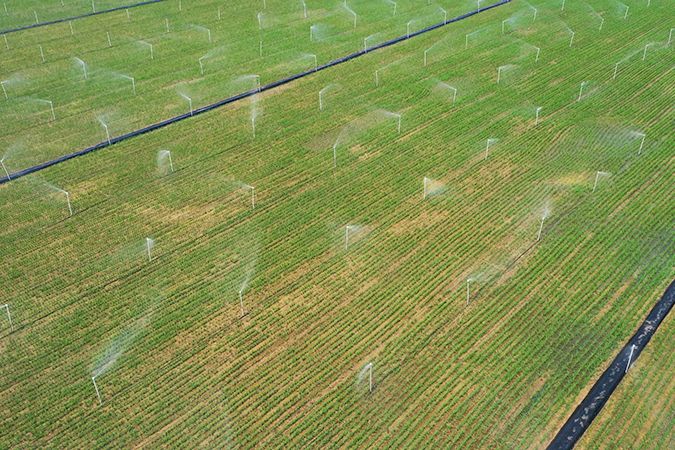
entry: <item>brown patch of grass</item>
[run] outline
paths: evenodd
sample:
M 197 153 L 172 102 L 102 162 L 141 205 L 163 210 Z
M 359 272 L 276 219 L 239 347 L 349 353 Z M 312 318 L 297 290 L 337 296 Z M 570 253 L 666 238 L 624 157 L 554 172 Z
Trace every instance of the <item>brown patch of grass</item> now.
M 389 231 L 395 235 L 401 235 L 411 233 L 418 230 L 428 228 L 432 226 L 448 219 L 448 212 L 444 211 L 424 211 L 416 217 L 404 219 L 394 224 L 390 227 Z
M 578 172 L 576 173 L 571 173 L 558 178 L 551 181 L 551 183 L 555 185 L 568 187 L 569 186 L 577 186 L 584 185 L 588 184 L 588 173 Z

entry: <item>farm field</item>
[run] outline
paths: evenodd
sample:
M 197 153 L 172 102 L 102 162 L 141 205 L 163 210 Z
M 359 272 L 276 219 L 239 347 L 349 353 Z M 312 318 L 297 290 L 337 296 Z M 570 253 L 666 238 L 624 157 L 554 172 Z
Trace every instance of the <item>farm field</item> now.
M 0 278 L 13 323 L 0 316 L 0 447 L 283 447 L 544 448 L 674 277 L 673 132 L 673 61 L 668 2 L 628 2 L 629 14 L 615 1 L 525 3 L 518 0 L 233 104 L 0 185 L 0 254 L 4 263 Z M 388 2 L 349 1 L 359 18 L 355 30 L 339 4 L 307 1 L 309 20 L 302 16 L 302 3 L 267 0 L 263 40 L 270 54 L 256 60 L 260 36 L 255 14 L 262 8 L 249 2 L 191 1 L 142 7 L 134 10 L 78 20 L 72 38 L 65 24 L 10 34 L 2 65 L 2 80 L 21 73 L 1 111 L 0 151 L 12 172 L 106 139 L 99 115 L 116 135 L 186 111 L 182 92 L 200 106 L 251 88 L 251 73 L 268 82 L 308 68 L 307 51 L 323 62 L 360 49 L 366 36 L 380 42 L 405 33 L 409 22 L 420 28 L 442 20 L 439 5 L 452 17 L 471 9 L 474 3 L 399 1 L 395 16 Z M 581 445 L 593 447 L 612 442 L 612 412 L 623 418 L 636 407 L 654 411 L 630 386 L 672 386 L 672 317 L 665 322 Z M 664 449 L 673 440 L 666 427 L 673 394 L 663 413 L 627 437 Z M 137 99 L 122 82 L 103 77 L 104 69 L 126 74 L 132 67 L 137 78 Z M 48 112 L 26 109 L 49 95 L 54 101 L 58 120 L 50 121 Z M 196 60 L 222 43 L 227 51 L 210 61 L 202 78 Z M 127 38 L 125 46 L 107 48 L 104 24 Z M 322 43 L 309 41 L 309 25 L 317 16 L 325 31 Z M 149 63 L 138 39 L 154 43 L 157 59 Z M 90 79 L 79 80 L 75 54 L 88 63 Z M 35 46 L 50 43 L 50 56 L 44 68 Z M 192 24 L 212 28 L 212 44 Z M 163 37 L 165 16 L 174 31 Z
M 34 0 L 4 0 L 0 9 L 0 30 L 8 30 L 46 22 L 88 14 L 138 3 L 145 0 L 64 0 L 56 1 Z
M 671 349 L 675 334 L 674 320 L 670 315 L 659 329 L 653 340 L 631 370 L 631 375 L 617 390 L 610 401 L 579 443 L 579 448 L 602 448 L 613 447 L 636 448 L 672 448 L 675 443 L 675 438 L 672 423 L 675 412 L 675 382 L 667 374 L 672 373 L 675 362 Z
M 7 98 L 0 102 L 0 145 L 5 164 L 10 171 L 16 171 L 106 140 L 107 134 L 117 136 L 167 118 L 188 112 L 213 102 L 314 67 L 362 48 L 366 37 L 370 46 L 406 33 L 408 21 L 412 31 L 440 22 L 444 18 L 438 5 L 422 5 L 416 0 L 398 1 L 396 17 L 389 6 L 364 0 L 350 3 L 358 10 L 356 28 L 348 11 L 331 0 L 309 2 L 307 20 L 300 2 L 277 2 L 262 10 L 262 2 L 183 1 L 180 11 L 177 0 L 131 9 L 128 17 L 124 10 L 73 22 L 72 35 L 68 22 L 7 35 L 7 45 L 0 48 L 3 61 L 0 72 Z M 474 1 L 444 4 L 443 9 L 450 18 L 472 10 Z M 441 43 L 431 58 L 449 50 Z

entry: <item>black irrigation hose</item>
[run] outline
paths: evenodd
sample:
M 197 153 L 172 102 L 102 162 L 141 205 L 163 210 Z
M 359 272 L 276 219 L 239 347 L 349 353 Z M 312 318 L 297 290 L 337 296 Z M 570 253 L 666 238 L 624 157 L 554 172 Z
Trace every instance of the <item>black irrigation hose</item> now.
M 79 19 L 98 15 L 116 11 L 138 7 L 163 2 L 167 0 L 147 0 L 140 2 L 126 5 L 89 13 L 80 15 L 57 19 L 50 21 L 42 22 L 10 29 L 0 30 L 0 35 L 4 35 L 25 30 L 61 23 Z
M 218 108 L 275 88 L 315 73 L 363 56 L 373 51 L 385 48 L 447 25 L 464 19 L 510 2 L 512 0 L 500 0 L 499 2 L 472 11 L 443 22 L 425 28 L 415 32 L 398 37 L 366 49 L 358 51 L 316 67 L 315 69 L 299 73 L 219 101 L 194 110 L 156 123 L 145 127 L 110 139 L 95 145 L 13 173 L 0 179 L 0 185 L 10 181 L 77 157 L 108 147 L 112 145 L 165 127 L 169 125 Z
M 628 371 L 629 367 L 639 356 L 642 351 L 672 308 L 675 301 L 675 281 L 673 281 L 651 311 L 638 330 L 625 345 L 578 406 L 548 446 L 548 450 L 572 449 L 601 410 Z

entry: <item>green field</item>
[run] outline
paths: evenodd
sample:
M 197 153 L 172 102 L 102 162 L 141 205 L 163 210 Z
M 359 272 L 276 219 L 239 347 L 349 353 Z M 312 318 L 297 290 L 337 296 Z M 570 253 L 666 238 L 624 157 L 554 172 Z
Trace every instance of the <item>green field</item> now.
M 0 317 L 0 447 L 283 447 L 544 448 L 674 277 L 673 131 L 674 74 L 668 2 L 630 1 L 627 19 L 619 2 L 601 0 L 588 3 L 514 2 L 265 93 L 0 186 L 1 287 L 11 311 L 14 330 Z M 322 63 L 372 43 L 397 36 L 442 20 L 439 5 L 453 18 L 476 4 L 399 0 L 395 17 L 389 2 L 348 1 L 358 16 L 356 30 L 340 2 L 307 0 L 309 19 L 303 19 L 302 2 L 267 0 L 262 33 L 255 18 L 263 3 L 182 0 L 182 12 L 174 1 L 137 9 L 75 21 L 73 37 L 66 23 L 8 35 L 10 50 L 1 50 L 0 80 L 12 80 L 6 102 L 0 97 L 0 149 L 11 172 L 105 140 L 101 117 L 114 136 L 188 110 L 182 92 L 199 107 L 252 87 L 251 73 L 266 83 L 311 67 L 310 53 Z M 667 340 L 669 321 L 648 348 L 668 359 L 648 376 L 657 385 L 671 385 L 672 340 Z M 659 425 L 640 431 L 656 449 L 672 444 L 672 436 Z M 159 150 L 170 150 L 175 171 L 156 161 Z M 110 73 L 135 76 L 137 96 L 123 79 Z M 54 101 L 56 121 L 36 98 Z M 310 42 L 309 25 L 318 24 L 322 39 Z M 369 392 L 366 364 L 373 363 L 374 391 Z M 70 217 L 62 189 L 68 191 L 75 214 Z M 203 75 L 197 60 L 212 51 Z M 92 381 L 94 374 L 104 403 L 99 405 Z M 87 81 L 74 56 L 88 63 Z M 613 443 L 611 427 L 597 442 Z M 154 45 L 153 61 L 139 39 Z M 195 24 L 212 30 L 212 44 Z M 647 351 L 636 365 L 652 365 Z M 256 204 L 252 209 L 249 185 L 255 186 Z M 149 262 L 145 238 L 154 240 Z M 240 291 L 247 315 L 240 317 Z
M 443 17 L 437 5 L 418 7 L 416 1 L 399 2 L 396 17 L 391 14 L 386 4 L 358 3 L 357 28 L 347 12 L 330 1 L 308 2 L 308 19 L 304 19 L 301 2 L 270 2 L 268 10 L 261 11 L 262 6 L 247 2 L 183 1 L 183 11 L 179 11 L 177 0 L 130 10 L 130 21 L 124 10 L 73 22 L 73 36 L 67 23 L 7 35 L 9 50 L 0 44 L 3 63 L 0 69 L 0 81 L 6 81 L 7 100 L 0 97 L 0 116 L 4 122 L 0 134 L 0 148 L 6 149 L 5 164 L 11 170 L 18 170 L 105 140 L 106 132 L 99 120 L 103 120 L 112 136 L 120 135 L 166 118 L 189 112 L 189 103 L 181 94 L 190 98 L 196 108 L 253 88 L 257 83 L 246 75 L 258 75 L 263 84 L 312 68 L 315 62 L 321 64 L 362 48 L 364 37 L 372 45 L 405 33 L 410 17 L 412 31 L 442 21 Z M 450 18 L 466 12 L 476 3 L 465 1 L 444 7 Z M 437 59 L 450 51 L 446 45 L 439 45 L 428 57 Z M 53 101 L 55 121 L 46 101 Z M 75 57 L 86 63 L 87 79 L 81 65 Z M 261 12 L 262 31 L 256 17 Z M 131 81 L 128 77 L 134 78 L 136 95 Z M 471 32 L 476 28 L 462 24 Z M 310 26 L 315 28 L 310 40 Z
M 29 26 L 34 24 L 54 21 L 119 7 L 141 2 L 142 0 L 55 0 L 51 1 L 41 0 L 4 0 L 0 6 L 0 30 L 6 30 Z

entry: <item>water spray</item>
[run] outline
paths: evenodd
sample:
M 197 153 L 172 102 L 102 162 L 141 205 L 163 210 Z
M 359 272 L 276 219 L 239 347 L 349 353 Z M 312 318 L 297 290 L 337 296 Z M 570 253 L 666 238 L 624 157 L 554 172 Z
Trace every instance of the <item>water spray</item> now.
M 598 171 L 596 173 L 595 181 L 593 187 L 592 192 L 596 192 L 595 191 L 598 185 L 599 178 L 602 176 L 608 176 L 610 175 L 608 172 Z
M 80 65 L 83 71 L 83 75 L 85 80 L 89 79 L 88 78 L 87 68 L 86 64 L 82 59 L 75 57 L 75 61 Z
M 541 219 L 540 225 L 537 236 L 537 241 L 540 241 L 543 229 L 544 222 L 546 218 L 548 218 L 550 212 L 548 207 L 547 205 L 544 209 Z
M 443 82 L 439 82 L 437 86 L 441 86 L 440 87 L 445 89 L 450 90 L 453 92 L 452 104 L 454 105 L 455 103 L 458 90 L 454 87 L 448 84 Z
M 318 69 L 318 59 L 316 54 L 305 54 L 304 56 L 308 58 L 312 58 L 314 62 L 314 71 L 316 72 Z
M 364 48 L 364 53 L 367 53 L 368 51 L 367 41 L 372 38 L 375 37 L 376 37 L 377 34 L 373 34 L 368 36 L 363 40 Z
M 238 294 L 240 302 L 240 312 L 241 310 L 240 318 L 243 318 L 246 314 L 244 307 L 243 300 L 243 288 L 239 290 Z
M 92 376 L 91 379 L 94 386 L 97 397 L 98 398 L 99 406 L 102 406 L 103 402 L 96 382 L 96 376 Z
M 99 122 L 103 127 L 105 129 L 107 141 L 109 146 L 111 143 L 111 139 L 108 127 L 106 123 L 101 119 L 99 117 Z
M 613 77 L 612 79 L 616 79 L 616 78 L 618 74 L 619 65 L 624 63 L 628 61 L 634 56 L 639 53 L 642 52 L 644 57 L 646 50 L 641 49 L 637 49 L 626 56 L 615 64 L 614 68 Z
M 392 0 L 385 0 L 385 2 L 393 6 L 393 16 L 396 16 L 397 10 L 397 2 L 396 2 Z
M 121 77 L 131 81 L 132 85 L 132 89 L 134 97 L 136 94 L 136 88 L 135 81 L 134 77 L 129 76 L 121 74 L 120 75 Z
M 391 117 L 397 119 L 397 133 L 399 133 L 400 135 L 401 129 L 402 119 L 402 115 L 398 113 L 388 112 L 384 112 Z
M 646 134 L 644 133 L 638 133 L 635 135 L 640 136 L 641 136 L 641 141 L 640 146 L 638 152 L 638 156 L 641 155 L 646 137 Z
M 154 60 L 154 49 L 153 44 L 147 42 L 142 40 L 141 39 L 138 43 L 145 46 L 149 48 L 150 52 L 150 59 L 153 60 Z
M 191 117 L 193 114 L 193 112 L 192 99 L 186 95 L 182 93 L 179 95 L 189 102 L 189 111 Z
M 646 59 L 647 51 L 649 47 L 655 45 L 655 43 L 649 43 L 645 45 L 643 53 L 642 61 L 644 61 Z
M 39 45 L 40 54 L 42 62 L 43 63 L 45 63 L 46 62 L 44 53 L 42 45 Z
M 630 352 L 625 370 L 625 375 L 627 373 L 630 367 L 632 360 L 632 358 L 634 351 L 637 347 L 635 344 L 632 344 L 631 347 Z
M 488 159 L 490 146 L 498 141 L 498 139 L 494 138 L 488 138 L 486 142 L 485 157 L 484 159 L 486 160 Z
M 10 305 L 8 304 L 3 304 L 5 305 L 0 305 L 0 308 L 4 308 L 6 311 L 7 317 L 10 325 L 10 329 L 13 333 L 13 324 L 10 311 Z
M 537 241 L 539 241 L 540 240 L 543 228 L 544 222 L 546 218 L 545 216 L 542 216 L 539 229 L 537 236 Z
M 4 156 L 3 159 L 0 159 L 0 164 L 2 167 L 5 173 L 8 180 L 11 180 L 11 178 L 10 174 L 7 169 L 4 163 Z
M 536 107 L 535 112 L 535 127 L 538 124 L 539 120 L 540 110 L 541 112 L 542 107 Z
M 54 106 L 53 107 L 53 102 L 49 100 L 39 99 L 35 99 L 35 101 L 48 104 L 50 107 L 52 117 L 52 121 L 56 121 Z
M 350 225 L 346 225 L 345 228 L 345 250 L 348 250 L 349 242 L 349 234 L 351 226 Z
M 73 211 L 70 197 L 69 192 L 65 191 L 66 190 L 58 189 L 65 195 L 69 212 L 69 217 L 72 217 L 73 215 Z
M 583 81 L 582 83 L 581 81 L 579 93 L 577 101 L 580 101 L 582 97 L 584 87 L 586 86 L 587 82 L 588 81 Z
M 209 28 L 199 25 L 192 25 L 193 28 L 206 33 L 207 34 L 208 42 L 211 43 L 212 43 L 212 38 L 211 31 Z
M 368 371 L 369 383 L 369 393 L 372 394 L 373 390 L 373 363 L 369 362 L 361 371 L 359 378 L 361 381 L 365 371 Z
M 159 167 L 160 165 L 160 169 L 163 162 L 164 160 L 168 160 L 169 164 L 170 173 L 174 173 L 174 165 L 173 167 L 171 152 L 168 150 L 161 150 L 158 152 L 157 161 Z
M 345 0 L 343 4 L 343 8 L 349 13 L 353 16 L 353 27 L 356 28 L 357 24 L 357 14 L 347 5 L 346 0 Z
M 323 97 L 326 92 L 335 86 L 334 84 L 329 84 L 319 91 L 319 108 L 322 112 L 324 108 L 324 104 Z
M 154 245 L 154 241 L 152 238 L 146 237 L 146 251 L 149 263 L 150 262 L 152 262 L 152 248 Z

